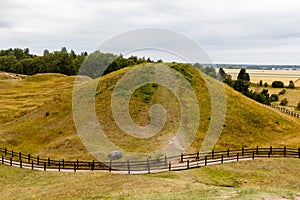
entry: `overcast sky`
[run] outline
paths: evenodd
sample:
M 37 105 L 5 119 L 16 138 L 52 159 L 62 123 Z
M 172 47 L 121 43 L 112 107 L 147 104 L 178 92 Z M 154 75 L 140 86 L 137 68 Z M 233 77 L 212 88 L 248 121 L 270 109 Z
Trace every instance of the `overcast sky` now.
M 28 47 L 32 53 L 41 54 L 44 49 L 57 50 L 64 46 L 77 52 L 92 51 L 100 44 L 113 36 L 123 32 L 141 28 L 159 28 L 172 30 L 185 35 L 195 41 L 204 48 L 214 63 L 243 63 L 266 64 L 300 64 L 300 0 L 294 0 L 184 0 L 170 0 L 166 1 L 160 0 L 138 0 L 134 1 L 124 0 L 50 0 L 0 0 L 0 49 L 19 47 L 23 48 Z

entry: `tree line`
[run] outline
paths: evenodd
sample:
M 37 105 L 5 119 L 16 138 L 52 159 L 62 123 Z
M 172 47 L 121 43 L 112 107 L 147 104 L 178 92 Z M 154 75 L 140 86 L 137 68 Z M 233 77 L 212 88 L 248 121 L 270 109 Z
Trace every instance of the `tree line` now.
M 46 49 L 41 56 L 37 55 L 31 54 L 28 48 L 23 49 L 17 48 L 4 50 L 0 50 L 0 71 L 29 75 L 32 75 L 38 73 L 59 73 L 67 75 L 76 75 L 78 71 L 84 62 L 90 66 L 96 66 L 100 65 L 105 67 L 105 71 L 100 74 L 99 75 L 99 71 L 93 72 L 86 72 L 86 75 L 90 75 L 93 79 L 102 74 L 106 74 L 128 66 L 149 62 L 155 62 L 148 58 L 139 58 L 135 56 L 132 56 L 128 58 L 125 58 L 121 55 L 118 56 L 110 53 L 103 53 L 99 51 L 94 52 L 89 54 L 87 52 L 83 52 L 77 55 L 72 49 L 69 53 L 65 46 L 59 51 L 55 51 L 51 52 Z M 89 59 L 85 58 L 89 57 Z

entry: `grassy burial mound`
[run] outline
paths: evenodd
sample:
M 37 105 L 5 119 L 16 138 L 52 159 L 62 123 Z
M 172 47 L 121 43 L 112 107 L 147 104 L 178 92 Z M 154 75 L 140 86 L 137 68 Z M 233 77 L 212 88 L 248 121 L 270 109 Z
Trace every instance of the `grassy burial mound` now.
M 93 159 L 93 156 L 88 153 L 77 134 L 72 115 L 72 91 L 75 78 L 58 74 L 39 74 L 19 80 L 0 80 L 1 105 L 0 112 L 0 146 L 19 151 L 56 159 Z M 114 120 L 111 109 L 111 96 L 117 81 L 132 67 L 130 67 L 106 75 L 100 78 L 97 89 L 89 93 L 95 97 L 96 115 L 107 137 L 120 147 L 129 151 L 148 152 L 165 145 L 170 137 L 175 134 L 179 127 L 180 117 L 180 106 L 179 102 L 169 89 L 163 86 L 153 83 L 145 85 L 137 89 L 131 97 L 129 107 L 132 119 L 136 124 L 145 125 L 150 124 L 149 111 L 151 105 L 160 104 L 165 108 L 167 114 L 165 126 L 155 136 L 145 139 L 133 137 L 123 132 L 118 126 Z M 221 135 L 215 147 L 216 149 L 220 149 L 263 146 L 283 146 L 300 147 L 300 121 L 256 102 L 225 86 L 226 92 L 226 116 Z M 205 75 L 200 73 L 190 65 L 173 63 L 168 65 L 183 75 L 191 84 L 199 101 L 200 119 L 198 130 L 189 151 L 194 152 L 199 150 L 207 132 L 211 120 L 211 98 L 203 78 Z M 221 85 L 214 79 L 206 77 L 208 81 Z M 141 65 L 134 68 L 144 67 Z M 87 82 L 91 79 L 86 78 Z

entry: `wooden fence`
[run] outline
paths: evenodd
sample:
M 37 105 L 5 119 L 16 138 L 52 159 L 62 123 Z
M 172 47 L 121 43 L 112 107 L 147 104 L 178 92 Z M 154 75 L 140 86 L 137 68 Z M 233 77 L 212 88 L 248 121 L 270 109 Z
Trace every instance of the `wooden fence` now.
M 250 160 L 260 158 L 268 158 L 272 157 L 277 158 L 300 158 L 300 148 L 289 148 L 285 147 L 281 148 L 261 148 L 257 147 L 248 149 L 244 148 L 237 150 L 232 150 L 228 149 L 223 151 L 214 151 L 206 153 L 184 154 L 172 157 L 165 157 L 157 159 L 150 159 L 138 161 L 116 162 L 116 161 L 103 162 L 89 161 L 91 162 L 77 160 L 73 161 L 60 160 L 56 160 L 34 157 L 29 154 L 23 154 L 19 152 L 10 151 L 5 148 L 0 148 L 1 162 L 2 164 L 6 164 L 12 166 L 17 166 L 21 168 L 28 168 L 47 171 L 74 171 L 99 170 L 122 173 L 151 173 L 170 170 L 170 171 L 190 169 L 208 165 L 217 164 L 242 160 Z
M 290 110 L 284 107 L 274 105 L 270 105 L 270 107 L 271 107 L 282 112 L 290 115 L 297 118 L 300 118 L 300 114 Z

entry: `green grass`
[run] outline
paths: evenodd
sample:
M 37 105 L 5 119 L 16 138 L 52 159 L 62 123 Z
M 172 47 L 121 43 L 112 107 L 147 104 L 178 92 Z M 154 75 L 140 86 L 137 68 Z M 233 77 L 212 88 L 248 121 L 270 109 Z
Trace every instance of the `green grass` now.
M 300 174 L 299 168 L 300 164 L 300 159 L 266 159 L 262 160 L 246 161 L 234 163 L 227 163 L 222 165 L 210 166 L 191 170 L 174 172 L 167 172 L 155 174 L 135 175 L 123 175 L 113 174 L 106 172 L 86 172 L 66 173 L 35 171 L 0 165 L 0 176 L 1 198 L 8 199 L 84 199 L 192 199 L 222 199 L 226 198 L 233 199 L 277 199 L 281 198 L 292 199 L 300 196 L 300 183 L 298 178 Z

